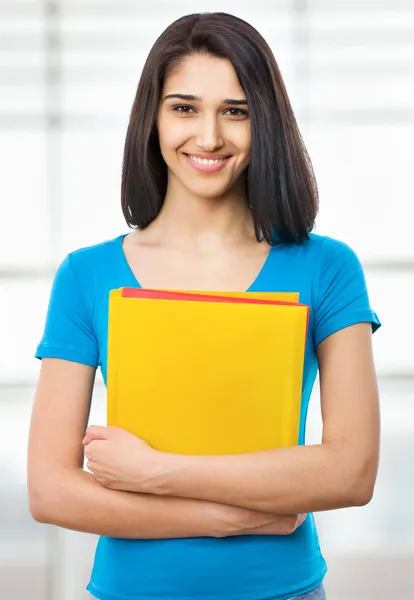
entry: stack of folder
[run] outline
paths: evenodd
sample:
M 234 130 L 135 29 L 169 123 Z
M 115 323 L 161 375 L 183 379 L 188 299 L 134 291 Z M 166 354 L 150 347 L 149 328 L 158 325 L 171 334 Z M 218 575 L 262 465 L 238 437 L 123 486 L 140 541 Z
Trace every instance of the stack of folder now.
M 194 292 L 123 287 L 109 292 L 107 395 L 107 424 L 121 427 L 143 439 L 152 447 L 160 451 L 181 454 L 231 454 L 251 452 L 298 444 L 298 438 L 304 358 L 310 307 L 299 303 L 299 293 L 254 293 Z

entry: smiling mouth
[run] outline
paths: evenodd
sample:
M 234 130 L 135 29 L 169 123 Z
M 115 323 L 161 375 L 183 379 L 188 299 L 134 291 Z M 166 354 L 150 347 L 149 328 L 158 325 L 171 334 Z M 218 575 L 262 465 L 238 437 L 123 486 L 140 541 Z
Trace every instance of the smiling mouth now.
M 219 164 L 224 161 L 230 158 L 232 156 L 230 155 L 229 155 L 218 158 L 211 159 L 198 157 L 185 153 L 185 157 L 186 156 L 191 160 L 197 164 L 204 165 L 210 165 Z
M 221 171 L 225 168 L 228 163 L 230 156 L 225 157 L 218 159 L 201 159 L 193 158 L 189 154 L 183 153 L 188 162 L 189 166 L 196 171 L 202 174 L 212 174 L 217 173 Z

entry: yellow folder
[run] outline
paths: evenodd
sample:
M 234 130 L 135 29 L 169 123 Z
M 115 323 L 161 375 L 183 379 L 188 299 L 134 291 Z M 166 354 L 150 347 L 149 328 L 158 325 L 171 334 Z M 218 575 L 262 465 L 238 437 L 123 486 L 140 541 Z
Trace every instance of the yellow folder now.
M 298 293 L 261 293 L 195 292 L 201 294 L 227 297 L 230 301 L 193 301 L 158 298 L 123 298 L 121 289 L 110 291 L 108 331 L 107 425 L 117 425 L 135 434 L 160 451 L 183 454 L 225 454 L 250 452 L 298 444 L 298 436 L 304 355 L 309 307 L 298 303 Z M 285 301 L 291 304 L 251 304 L 246 302 L 232 303 L 230 297 Z

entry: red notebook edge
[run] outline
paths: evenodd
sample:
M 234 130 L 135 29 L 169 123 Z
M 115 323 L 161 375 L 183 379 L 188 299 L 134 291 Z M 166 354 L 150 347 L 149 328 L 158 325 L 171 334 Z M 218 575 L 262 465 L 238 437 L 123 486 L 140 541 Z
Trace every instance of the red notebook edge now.
M 140 288 L 135 288 L 123 287 L 122 290 L 122 297 L 132 298 L 161 299 L 208 301 L 242 303 L 265 304 L 290 305 L 293 306 L 308 306 L 297 302 L 282 301 L 258 298 L 254 298 L 226 296 L 217 296 L 213 293 L 205 294 L 198 294 L 195 292 L 186 292 Z
M 238 303 L 265 304 L 306 307 L 306 317 L 305 340 L 307 336 L 309 323 L 310 309 L 309 305 L 297 302 L 282 301 L 258 298 L 254 298 L 226 296 L 217 296 L 213 293 L 209 294 L 198 294 L 195 292 L 185 292 L 145 288 L 122 287 L 122 297 L 127 298 L 156 299 L 169 299 L 189 301 L 208 301 Z

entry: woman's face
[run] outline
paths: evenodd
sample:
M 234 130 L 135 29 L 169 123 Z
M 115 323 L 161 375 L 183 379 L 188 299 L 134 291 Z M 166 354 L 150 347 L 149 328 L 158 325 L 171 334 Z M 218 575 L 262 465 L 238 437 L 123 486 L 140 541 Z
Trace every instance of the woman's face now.
M 157 122 L 161 153 L 169 169 L 169 178 L 173 178 L 180 184 L 196 195 L 202 197 L 217 197 L 230 190 L 248 165 L 251 145 L 250 121 L 247 111 L 246 97 L 239 83 L 231 63 L 227 60 L 205 55 L 193 55 L 183 60 L 180 64 L 166 79 L 161 96 Z M 223 162 L 212 165 L 199 164 L 189 157 L 203 159 L 218 159 Z M 197 99 L 185 99 L 176 97 L 164 98 L 170 95 L 191 95 Z

